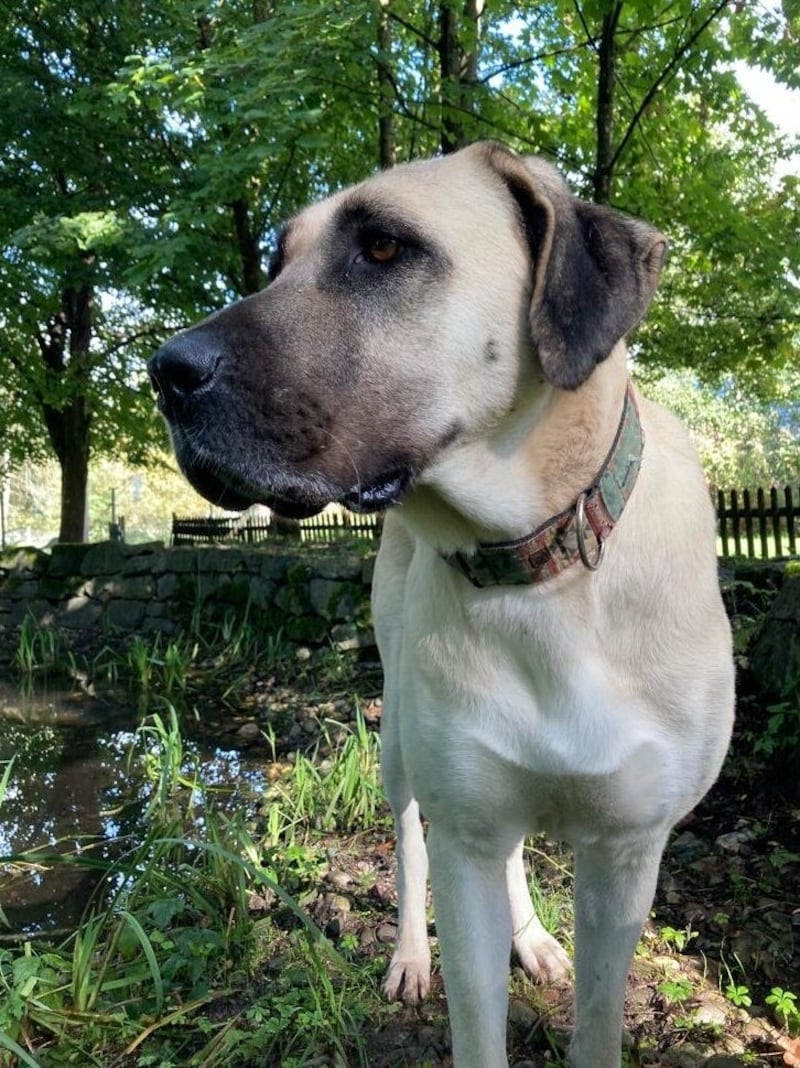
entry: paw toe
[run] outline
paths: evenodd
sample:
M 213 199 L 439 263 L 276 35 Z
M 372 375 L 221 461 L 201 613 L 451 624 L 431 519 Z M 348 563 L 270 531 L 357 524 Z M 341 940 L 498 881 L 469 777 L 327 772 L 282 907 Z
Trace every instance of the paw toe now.
M 428 962 L 419 961 L 397 960 L 393 959 L 388 969 L 382 985 L 384 995 L 390 1001 L 401 1000 L 409 1004 L 415 1004 L 426 998 L 430 985 L 430 971 Z

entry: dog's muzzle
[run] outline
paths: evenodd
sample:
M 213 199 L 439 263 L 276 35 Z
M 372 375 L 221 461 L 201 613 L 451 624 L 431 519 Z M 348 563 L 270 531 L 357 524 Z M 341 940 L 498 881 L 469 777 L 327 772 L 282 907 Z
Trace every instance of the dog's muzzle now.
M 293 454 L 270 437 L 267 428 L 258 427 L 258 433 L 247 445 L 216 429 L 215 411 L 235 403 L 235 395 L 220 385 L 225 355 L 213 337 L 204 332 L 187 331 L 166 342 L 149 361 L 148 370 L 157 403 L 170 428 L 172 441 L 181 469 L 197 491 L 213 503 L 230 510 L 242 511 L 254 503 L 263 503 L 283 516 L 300 519 L 316 514 L 334 500 L 357 512 L 379 512 L 401 501 L 413 482 L 414 466 L 404 459 L 349 485 L 336 484 L 308 463 L 314 456 L 313 446 L 294 440 Z M 303 470 L 298 470 L 298 460 L 303 461 Z

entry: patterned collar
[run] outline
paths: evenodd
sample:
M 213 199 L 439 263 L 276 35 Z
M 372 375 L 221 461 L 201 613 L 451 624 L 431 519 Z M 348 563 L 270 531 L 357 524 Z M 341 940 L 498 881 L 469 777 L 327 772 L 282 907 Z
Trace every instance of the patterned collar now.
M 588 570 L 596 570 L 601 562 L 604 544 L 620 517 L 637 479 L 644 447 L 644 435 L 632 386 L 629 380 L 620 421 L 613 444 L 593 484 L 582 492 L 569 508 L 546 521 L 530 534 L 512 541 L 479 544 L 474 553 L 442 554 L 443 559 L 478 588 L 500 585 L 536 584 L 546 581 L 580 560 Z

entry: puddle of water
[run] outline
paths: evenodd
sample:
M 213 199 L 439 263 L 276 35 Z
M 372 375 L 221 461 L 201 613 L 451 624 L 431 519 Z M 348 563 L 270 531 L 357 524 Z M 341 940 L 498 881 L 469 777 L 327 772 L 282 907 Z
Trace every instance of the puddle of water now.
M 135 717 L 128 708 L 104 704 L 67 690 L 36 691 L 24 694 L 0 681 L 0 773 L 11 758 L 15 760 L 0 808 L 0 905 L 13 929 L 31 934 L 52 929 L 72 929 L 77 925 L 98 880 L 98 872 L 64 864 L 21 871 L 2 864 L 2 857 L 39 849 L 70 853 L 94 843 L 91 855 L 108 858 L 140 838 L 144 828 L 143 819 L 151 787 L 144 768 L 144 746 L 136 741 Z M 223 803 L 231 809 L 256 806 L 267 786 L 268 761 L 235 750 L 203 747 L 184 739 L 184 749 L 198 755 L 202 783 L 227 795 Z

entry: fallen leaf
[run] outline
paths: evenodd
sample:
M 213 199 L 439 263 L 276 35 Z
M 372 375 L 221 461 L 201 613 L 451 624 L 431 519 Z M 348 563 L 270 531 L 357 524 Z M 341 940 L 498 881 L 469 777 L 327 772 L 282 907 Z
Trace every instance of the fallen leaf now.
M 783 1061 L 790 1068 L 800 1068 L 800 1038 L 795 1038 L 783 1037 L 778 1040 L 778 1045 L 784 1050 Z

